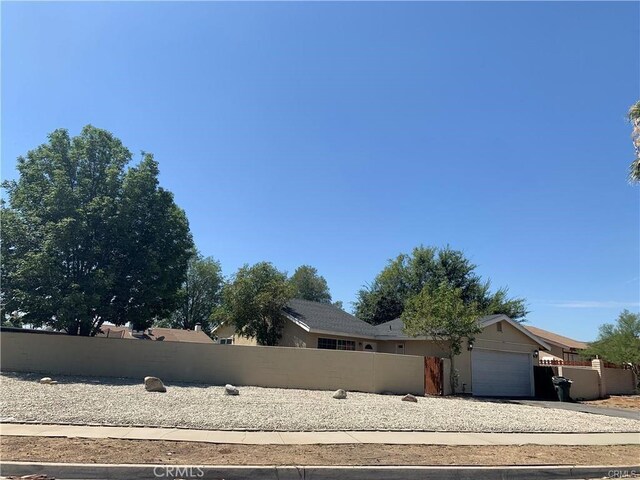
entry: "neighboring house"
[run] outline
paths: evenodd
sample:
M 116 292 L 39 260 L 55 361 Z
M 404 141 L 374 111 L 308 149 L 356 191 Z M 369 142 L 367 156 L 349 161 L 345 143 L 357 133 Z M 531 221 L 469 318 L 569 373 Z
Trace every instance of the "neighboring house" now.
M 457 391 L 461 393 L 472 393 L 478 396 L 534 396 L 533 366 L 537 364 L 538 350 L 547 350 L 551 347 L 544 341 L 505 315 L 492 315 L 478 319 L 483 329 L 471 342 L 466 342 L 460 355 L 454 359 L 454 366 L 458 371 L 459 378 Z M 404 333 L 401 318 L 375 326 L 367 323 L 332 305 L 295 299 L 290 301 L 284 311 L 287 320 L 278 346 L 290 347 L 364 351 L 437 357 L 444 357 L 445 353 L 434 340 L 424 337 L 410 337 Z M 236 333 L 232 326 L 222 325 L 213 331 L 218 343 L 256 345 L 255 339 L 243 338 Z
M 550 350 L 539 358 L 543 359 L 569 361 L 579 361 L 583 360 L 580 355 L 581 351 L 585 350 L 589 346 L 584 342 L 574 340 L 536 327 L 526 326 L 526 329 L 543 340 L 550 345 Z
M 150 328 L 144 331 L 133 331 L 129 328 L 123 326 L 101 325 L 101 332 L 95 336 L 100 337 L 137 340 L 146 340 L 172 342 L 201 343 L 214 343 L 213 339 L 211 338 L 196 325 L 196 330 L 188 330 L 165 328 Z
M 255 346 L 257 343 L 255 338 L 247 338 L 238 334 L 233 326 L 224 323 L 212 329 L 213 342 L 218 344 L 239 345 L 244 345 Z

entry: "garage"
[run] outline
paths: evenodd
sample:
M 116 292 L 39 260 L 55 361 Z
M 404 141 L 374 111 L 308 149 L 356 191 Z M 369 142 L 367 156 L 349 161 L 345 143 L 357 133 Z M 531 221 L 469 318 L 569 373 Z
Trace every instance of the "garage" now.
M 471 358 L 472 368 L 472 392 L 474 396 L 530 397 L 534 395 L 533 380 L 533 366 L 531 354 L 527 353 L 504 352 L 492 350 L 473 349 Z

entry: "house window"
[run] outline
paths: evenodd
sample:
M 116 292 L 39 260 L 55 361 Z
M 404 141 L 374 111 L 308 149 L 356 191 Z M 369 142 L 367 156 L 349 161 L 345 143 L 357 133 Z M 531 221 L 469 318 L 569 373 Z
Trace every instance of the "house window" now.
M 317 348 L 320 349 L 346 350 L 355 350 L 356 346 L 355 341 L 324 338 L 318 338 Z
M 337 340 L 337 349 L 340 350 L 355 350 L 355 341 L 345 340 Z
M 497 325 L 497 330 L 498 332 L 502 332 L 503 331 L 502 322 L 498 322 Z
M 337 349 L 337 340 L 335 339 L 322 338 L 318 338 L 317 347 L 319 349 Z
M 230 345 L 233 344 L 233 337 L 229 337 L 231 338 L 221 338 L 219 342 L 221 344 L 226 344 Z

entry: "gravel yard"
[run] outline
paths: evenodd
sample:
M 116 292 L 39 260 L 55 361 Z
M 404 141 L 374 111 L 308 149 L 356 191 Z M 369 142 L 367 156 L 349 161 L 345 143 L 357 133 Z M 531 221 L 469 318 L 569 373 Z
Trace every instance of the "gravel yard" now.
M 225 396 L 221 386 L 167 383 L 167 393 L 146 393 L 141 380 L 51 376 L 60 383 L 56 385 L 42 385 L 37 382 L 45 374 L 13 374 L 3 373 L 0 378 L 1 397 L 0 416 L 3 422 L 26 422 L 178 427 L 201 429 L 276 430 L 282 431 L 395 430 L 485 432 L 640 432 L 640 421 L 520 405 L 458 398 L 419 398 L 418 403 L 404 402 L 396 395 L 381 395 L 349 392 L 347 400 L 332 399 L 332 392 L 251 387 L 240 387 L 240 396 Z

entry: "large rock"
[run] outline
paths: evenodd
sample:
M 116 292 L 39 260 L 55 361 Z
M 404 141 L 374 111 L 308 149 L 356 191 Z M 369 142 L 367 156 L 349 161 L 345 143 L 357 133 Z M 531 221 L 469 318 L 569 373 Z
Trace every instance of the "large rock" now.
M 225 394 L 228 395 L 239 395 L 239 391 L 238 388 L 230 384 L 226 384 L 225 387 Z
M 339 389 L 333 393 L 333 398 L 338 399 L 346 399 L 347 397 L 347 392 L 343 389 Z
M 166 388 L 163 383 L 160 379 L 156 377 L 149 376 L 144 378 L 144 383 L 145 389 L 150 392 L 167 392 Z
M 410 394 L 406 394 L 402 399 L 402 401 L 405 401 L 417 403 L 418 400 L 417 399 L 414 395 Z

